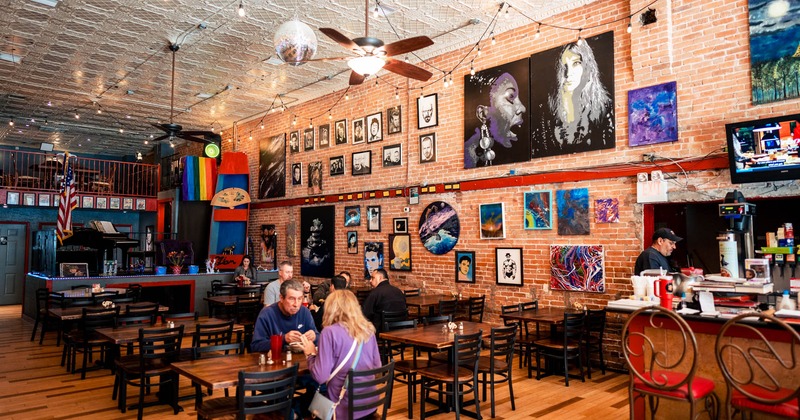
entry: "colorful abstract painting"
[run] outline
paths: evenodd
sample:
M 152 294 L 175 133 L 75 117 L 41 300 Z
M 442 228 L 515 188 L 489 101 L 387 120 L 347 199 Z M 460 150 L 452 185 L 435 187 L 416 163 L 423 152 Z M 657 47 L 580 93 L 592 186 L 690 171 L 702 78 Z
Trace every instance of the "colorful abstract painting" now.
M 505 238 L 504 209 L 504 203 L 493 203 L 489 204 L 482 204 L 479 206 L 480 228 L 480 239 L 501 239 Z
M 619 200 L 616 198 L 607 198 L 605 199 L 599 199 L 595 201 L 595 219 L 597 223 L 619 223 Z
M 552 229 L 552 191 L 533 191 L 524 193 L 524 229 L 532 230 L 543 229 Z
M 412 271 L 411 248 L 411 242 L 410 235 L 406 234 L 389 234 L 389 269 L 396 271 Z
M 673 82 L 628 91 L 629 141 L 630 147 L 678 141 L 677 106 L 677 83 Z
M 588 189 L 584 188 L 579 189 L 565 190 L 558 190 L 556 194 L 557 209 L 558 215 L 558 235 L 588 235 L 590 231 L 589 200 Z
M 460 224 L 458 216 L 454 208 L 445 202 L 439 201 L 435 201 L 428 205 L 423 211 L 420 217 L 419 226 L 419 235 L 424 247 L 430 252 L 436 255 L 441 255 L 445 254 L 454 248 L 458 241 L 460 233 Z
M 602 245 L 550 245 L 550 263 L 551 267 L 550 288 L 554 290 L 560 290 L 605 293 L 604 266 L 604 249 Z
M 259 198 L 263 199 L 268 198 L 281 197 L 285 196 L 286 184 L 286 156 L 285 133 L 283 133 L 260 141 L 259 146 Z
M 751 76 L 751 87 L 752 103 L 756 105 L 800 97 L 800 68 L 797 64 L 797 60 L 800 56 L 800 30 L 797 29 L 800 24 L 800 0 L 748 0 L 749 13 Z

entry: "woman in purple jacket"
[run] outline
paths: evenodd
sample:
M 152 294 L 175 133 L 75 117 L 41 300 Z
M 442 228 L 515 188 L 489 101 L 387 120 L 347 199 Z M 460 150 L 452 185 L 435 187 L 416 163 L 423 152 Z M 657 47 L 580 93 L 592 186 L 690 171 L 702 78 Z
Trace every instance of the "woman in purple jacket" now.
M 355 369 L 360 370 L 374 369 L 382 365 L 376 340 L 374 326 L 364 317 L 355 295 L 350 290 L 335 290 L 326 298 L 323 319 L 324 328 L 319 338 L 319 352 L 312 341 L 301 338 L 309 369 L 314 380 L 321 384 L 327 380 L 336 368 L 346 358 L 354 340 L 357 341 L 356 348 L 339 371 L 327 384 L 327 395 L 332 401 L 336 402 L 345 383 L 347 374 L 358 354 L 358 344 L 363 344 Z M 340 420 L 348 419 L 348 397 L 346 393 L 336 408 L 336 418 Z M 353 419 L 359 419 L 369 416 L 372 412 L 362 411 L 353 413 Z

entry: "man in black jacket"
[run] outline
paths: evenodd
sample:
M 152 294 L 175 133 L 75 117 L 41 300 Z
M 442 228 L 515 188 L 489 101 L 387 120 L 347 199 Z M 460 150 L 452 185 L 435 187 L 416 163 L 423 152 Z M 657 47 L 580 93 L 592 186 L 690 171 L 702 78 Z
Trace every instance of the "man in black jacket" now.
M 373 289 L 364 302 L 363 307 L 363 312 L 366 318 L 372 322 L 378 332 L 382 330 L 380 323 L 381 321 L 381 314 L 383 311 L 392 312 L 407 311 L 404 292 L 398 288 L 390 284 L 387 272 L 382 268 L 374 271 L 370 280 L 370 283 Z

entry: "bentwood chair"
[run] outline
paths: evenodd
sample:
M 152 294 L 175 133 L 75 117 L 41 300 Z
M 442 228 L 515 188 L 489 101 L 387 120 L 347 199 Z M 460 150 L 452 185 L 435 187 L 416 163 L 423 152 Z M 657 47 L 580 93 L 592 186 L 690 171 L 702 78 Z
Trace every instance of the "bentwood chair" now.
M 495 418 L 495 385 L 504 382 L 508 383 L 512 411 L 515 411 L 515 401 L 514 397 L 512 376 L 513 366 L 513 357 L 515 349 L 515 340 L 517 332 L 517 324 L 504 327 L 498 327 L 492 328 L 491 333 L 489 349 L 489 355 L 480 356 L 478 363 L 478 372 L 480 376 L 478 380 L 483 386 L 483 401 L 486 402 L 487 384 L 490 388 L 491 417 Z
M 263 415 L 274 414 L 266 418 L 292 420 L 292 403 L 297 376 L 298 364 L 274 371 L 254 372 L 239 371 L 236 397 L 228 397 L 216 398 L 205 401 L 197 408 L 197 419 L 209 419 L 234 415 L 238 419 L 243 420 L 251 415 Z
M 385 365 L 374 369 L 362 370 L 349 370 L 346 378 L 348 403 L 348 420 L 354 420 L 354 413 L 359 412 L 363 412 L 376 411 L 372 418 L 386 419 L 388 410 L 391 404 L 393 385 L 394 362 L 390 361 Z M 378 409 L 382 409 L 380 415 L 376 414 Z
M 800 373 L 800 334 L 785 322 L 773 316 L 760 313 L 745 313 L 727 321 L 718 334 L 716 341 L 716 359 L 727 384 L 726 403 L 727 418 L 732 419 L 734 412 L 741 412 L 743 419 L 745 413 L 759 412 L 782 418 L 800 418 L 800 387 L 787 385 L 787 382 L 797 384 L 794 380 Z M 779 342 L 766 334 L 777 333 L 786 339 Z
M 688 402 L 690 406 L 689 419 L 696 418 L 697 402 L 703 400 L 711 418 L 717 418 L 718 408 L 718 400 L 714 390 L 714 381 L 696 375 L 697 367 L 698 349 L 695 337 L 687 322 L 673 311 L 656 306 L 637 310 L 631 314 L 623 327 L 621 345 L 630 376 L 629 385 L 629 397 L 630 417 L 634 418 L 638 398 L 646 398 L 653 419 L 661 398 Z M 647 336 L 648 331 L 659 331 L 659 337 Z

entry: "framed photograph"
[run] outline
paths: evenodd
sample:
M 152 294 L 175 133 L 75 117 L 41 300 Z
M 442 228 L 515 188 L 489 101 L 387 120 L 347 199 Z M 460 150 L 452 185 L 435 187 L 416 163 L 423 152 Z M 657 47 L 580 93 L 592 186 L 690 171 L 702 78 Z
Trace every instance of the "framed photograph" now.
M 360 152 L 354 152 L 352 155 L 352 166 L 351 170 L 353 176 L 362 175 L 366 175 L 371 174 L 371 151 L 364 151 Z
M 381 212 L 381 206 L 367 206 L 367 232 L 381 232 L 381 224 L 380 220 Z
M 398 105 L 387 109 L 386 113 L 387 117 L 387 134 L 394 134 L 402 132 L 402 118 L 401 107 L 402 106 Z
M 54 207 L 58 207 L 60 202 L 60 194 L 53 194 L 52 202 Z
M 383 242 L 365 242 L 364 249 L 364 279 L 370 279 L 374 271 L 381 268 L 384 268 L 384 253 Z
M 552 198 L 552 191 L 548 190 L 525 192 L 523 197 L 524 211 L 524 229 L 529 230 L 543 230 L 552 229 L 552 211 L 553 207 Z
M 393 229 L 394 233 L 408 233 L 408 218 L 394 218 L 393 221 Z
M 479 207 L 480 231 L 480 239 L 505 239 L 504 212 L 504 203 L 500 202 L 501 203 L 480 204 Z
M 293 163 L 292 166 L 292 185 L 302 185 L 302 163 Z
M 313 151 L 314 149 L 314 130 L 313 128 L 309 128 L 304 130 L 303 137 L 304 151 Z
M 393 167 L 402 165 L 402 144 L 394 144 L 396 145 L 384 146 L 383 149 L 383 167 Z
M 365 142 L 364 118 L 353 119 L 353 133 L 352 144 L 360 144 Z
M 419 187 L 414 186 L 416 187 L 409 187 L 409 204 L 416 205 L 414 204 L 419 204 Z
M 120 205 L 121 205 L 119 197 L 111 197 L 109 200 L 109 208 L 112 209 L 120 209 Z
M 123 209 L 126 210 L 132 210 L 133 208 L 133 198 L 124 198 L 123 201 Z
M 334 123 L 334 136 L 336 145 L 347 144 L 347 119 L 342 119 L 344 120 L 339 120 Z
M 420 164 L 436 162 L 437 158 L 436 138 L 436 133 L 431 133 L 427 134 L 421 135 L 419 137 Z
M 455 251 L 455 270 L 456 282 L 467 283 L 475 283 L 475 272 L 476 268 L 475 251 Z
M 369 115 L 366 118 L 367 138 L 367 142 L 370 143 L 383 140 L 382 131 L 382 113 L 378 113 Z
M 496 283 L 500 285 L 506 285 L 523 286 L 523 269 L 522 248 L 495 248 L 496 270 Z
M 81 207 L 84 208 L 94 208 L 94 197 L 92 196 L 82 196 Z
M 346 238 L 347 236 L 347 254 L 358 254 L 358 235 L 357 231 L 347 231 Z
M 96 205 L 95 208 L 98 209 L 107 209 L 108 206 L 107 197 L 97 197 L 96 201 Z
M 320 148 L 326 148 L 330 146 L 330 124 L 323 124 L 318 127 L 318 142 Z
M 136 210 L 146 210 L 146 199 L 141 198 L 137 198 L 136 201 Z
M 438 97 L 436 93 L 417 98 L 418 122 L 418 129 L 434 127 L 438 125 Z
M 36 206 L 36 194 L 34 193 L 23 193 L 23 205 L 28 206 Z
M 61 263 L 59 267 L 60 269 L 60 277 L 88 277 L 88 263 Z
M 412 271 L 411 246 L 411 237 L 407 234 L 389 234 L 389 269 L 395 271 Z
M 50 193 L 40 193 L 38 196 L 38 205 L 41 206 L 49 207 L 50 205 L 51 198 Z
M 8 192 L 7 194 L 6 203 L 9 205 L 19 205 L 20 203 L 20 193 L 18 192 Z
M 344 227 L 361 226 L 361 210 L 360 206 L 345 206 Z
M 289 142 L 290 150 L 292 153 L 296 153 L 300 151 L 300 132 L 298 131 L 294 131 L 290 133 L 289 138 Z
M 345 158 L 342 154 L 342 156 L 331 157 L 329 162 L 329 166 L 330 176 L 344 175 L 345 171 Z
M 322 177 L 323 165 L 321 161 L 316 162 L 308 163 L 308 188 L 319 188 L 320 192 L 322 189 Z

